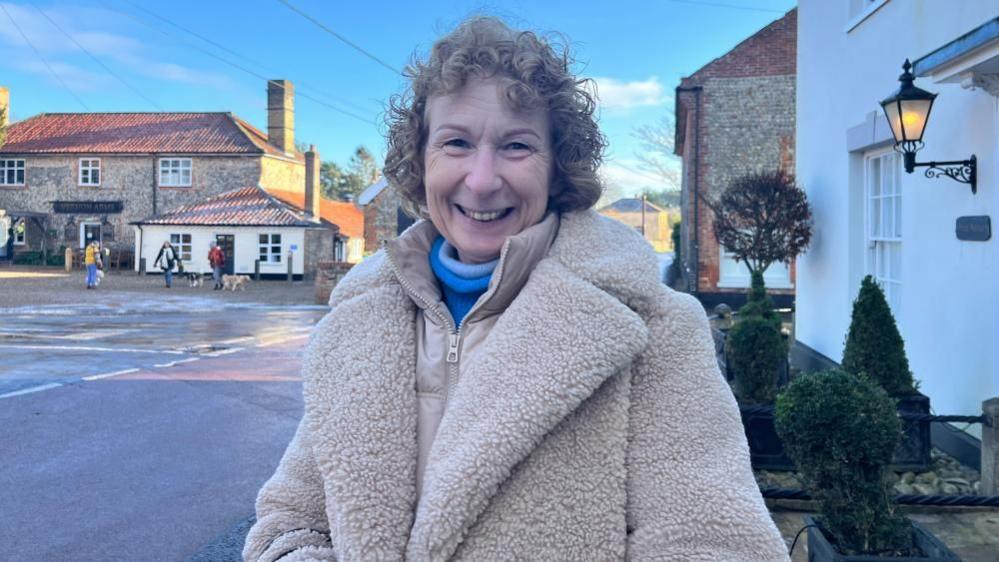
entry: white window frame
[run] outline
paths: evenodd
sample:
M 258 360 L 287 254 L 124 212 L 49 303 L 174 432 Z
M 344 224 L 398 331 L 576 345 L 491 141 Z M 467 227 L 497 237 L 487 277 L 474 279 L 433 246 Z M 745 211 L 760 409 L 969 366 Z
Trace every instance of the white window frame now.
M 26 186 L 25 159 L 13 158 L 0 158 L 0 186 Z M 14 181 L 8 183 L 8 178 L 12 176 Z M 20 172 L 20 182 L 17 181 L 18 172 Z
M 78 185 L 89 187 L 100 187 L 101 183 L 101 158 L 80 158 L 78 161 Z M 96 181 L 94 181 L 94 174 L 96 171 Z
M 20 218 L 14 222 L 13 229 L 14 236 L 13 245 L 18 246 L 22 246 L 26 245 L 27 224 L 24 218 Z M 20 224 L 20 232 L 18 227 Z
M 157 172 L 158 187 L 191 187 L 193 183 L 193 163 L 192 158 L 170 157 L 164 157 L 158 159 Z M 186 170 L 186 179 L 184 178 Z
M 864 235 L 865 245 L 864 268 L 865 273 L 873 276 L 882 289 L 894 315 L 898 316 L 901 309 L 902 263 L 902 223 L 901 156 L 892 149 L 872 152 L 864 155 Z
M 283 237 L 281 233 L 258 233 L 258 258 L 261 264 L 278 264 L 282 263 L 283 245 Z
M 844 28 L 844 33 L 849 33 L 882 7 L 889 0 L 847 0 L 848 8 L 848 20 Z
M 170 244 L 175 248 L 176 255 L 182 262 L 186 263 L 191 261 L 191 256 L 193 255 L 192 246 L 193 235 L 190 233 L 169 233 Z

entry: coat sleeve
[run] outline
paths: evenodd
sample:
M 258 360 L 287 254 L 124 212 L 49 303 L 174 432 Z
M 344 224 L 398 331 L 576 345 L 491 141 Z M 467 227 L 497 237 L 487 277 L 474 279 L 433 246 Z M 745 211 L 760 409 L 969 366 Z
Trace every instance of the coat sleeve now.
M 326 500 L 322 479 L 318 470 L 309 441 L 309 430 L 304 416 L 274 475 L 265 483 L 256 500 L 256 510 L 257 520 L 248 533 L 243 552 L 244 560 L 258 562 L 269 562 L 334 561 L 335 557 L 331 545 L 328 521 L 326 515 Z
M 628 446 L 628 496 L 627 515 L 629 560 L 745 561 L 789 561 L 785 544 L 767 510 L 751 470 L 748 448 L 738 408 L 730 389 L 718 370 L 712 338 L 702 306 L 690 295 L 672 293 L 664 299 L 665 308 L 650 321 L 650 345 L 635 365 Z

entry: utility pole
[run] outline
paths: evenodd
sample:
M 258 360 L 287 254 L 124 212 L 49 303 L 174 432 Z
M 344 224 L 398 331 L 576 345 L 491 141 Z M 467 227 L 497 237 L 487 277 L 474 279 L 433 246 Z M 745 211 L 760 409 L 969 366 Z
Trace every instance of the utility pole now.
M 647 197 L 645 193 L 643 193 L 641 199 L 642 206 L 641 211 L 642 222 L 641 223 L 641 231 L 644 238 L 646 235 L 646 201 Z

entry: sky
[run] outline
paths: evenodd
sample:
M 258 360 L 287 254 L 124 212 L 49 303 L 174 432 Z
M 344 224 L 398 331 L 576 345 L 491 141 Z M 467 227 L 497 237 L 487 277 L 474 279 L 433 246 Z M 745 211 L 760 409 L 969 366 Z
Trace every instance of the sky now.
M 623 196 L 668 187 L 636 159 L 643 150 L 635 130 L 656 124 L 673 111 L 673 92 L 680 81 L 795 7 L 794 0 L 496 0 L 492 2 L 457 0 L 394 1 L 274 0 L 62 0 L 0 0 L 0 85 L 10 88 L 10 116 L 14 122 L 43 112 L 124 111 L 230 111 L 266 131 L 266 78 L 284 78 L 295 84 L 296 141 L 316 145 L 322 159 L 345 165 L 358 145 L 367 147 L 381 161 L 385 152 L 384 109 L 390 96 L 404 92 L 407 83 L 399 72 L 414 56 L 424 58 L 435 40 L 471 15 L 498 15 L 514 28 L 535 30 L 567 44 L 576 62 L 573 72 L 596 83 L 599 123 L 610 144 L 601 173 L 610 191 Z

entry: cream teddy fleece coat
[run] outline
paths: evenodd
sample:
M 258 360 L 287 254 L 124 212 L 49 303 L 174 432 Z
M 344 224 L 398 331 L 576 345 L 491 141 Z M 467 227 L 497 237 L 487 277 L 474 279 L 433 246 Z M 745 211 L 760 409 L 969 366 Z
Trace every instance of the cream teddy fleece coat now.
M 243 557 L 253 561 L 356 560 L 510 560 L 575 561 L 640 560 L 755 561 L 788 560 L 786 548 L 765 507 L 751 472 L 747 445 L 735 399 L 719 373 L 704 311 L 695 299 L 662 286 L 652 248 L 632 228 L 589 211 L 564 214 L 553 246 L 491 331 L 468 374 L 475 382 L 458 387 L 432 445 L 421 500 L 416 495 L 415 305 L 404 293 L 381 252 L 355 267 L 331 294 L 331 312 L 315 327 L 303 363 L 305 414 L 279 466 L 257 496 L 257 521 L 247 538 Z

